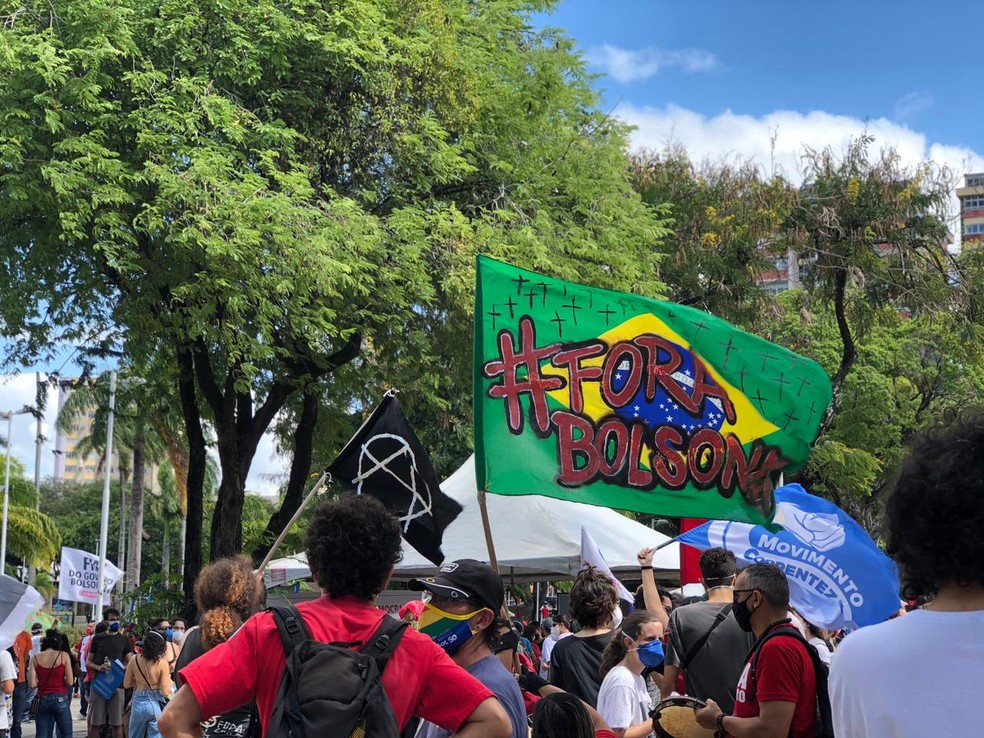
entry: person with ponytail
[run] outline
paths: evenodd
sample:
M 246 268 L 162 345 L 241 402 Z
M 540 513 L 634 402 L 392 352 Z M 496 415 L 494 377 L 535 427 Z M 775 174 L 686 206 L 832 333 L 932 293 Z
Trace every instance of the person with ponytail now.
M 176 671 L 179 687 L 182 682 L 180 671 L 206 652 L 229 639 L 236 631 L 260 606 L 265 594 L 262 582 L 254 574 L 252 564 L 248 557 L 240 555 L 217 560 L 202 569 L 196 582 L 194 592 L 195 601 L 200 613 L 198 625 L 187 630 L 177 660 Z M 235 709 L 203 724 L 203 738 L 244 738 L 249 726 L 252 705 L 248 704 Z
M 662 646 L 663 627 L 655 615 L 646 610 L 637 610 L 625 618 L 620 627 L 613 635 L 602 656 L 601 671 L 602 683 L 599 693 L 597 709 L 618 738 L 643 738 L 653 732 L 649 714 L 653 707 L 643 674 L 644 670 L 659 667 L 664 657 Z
M 129 730 L 129 738 L 160 738 L 157 722 L 166 700 L 171 694 L 173 688 L 170 671 L 165 655 L 167 643 L 163 635 L 155 629 L 149 629 L 142 640 L 142 651 L 128 661 L 123 684 L 124 689 L 133 689 L 133 697 L 130 709 Z

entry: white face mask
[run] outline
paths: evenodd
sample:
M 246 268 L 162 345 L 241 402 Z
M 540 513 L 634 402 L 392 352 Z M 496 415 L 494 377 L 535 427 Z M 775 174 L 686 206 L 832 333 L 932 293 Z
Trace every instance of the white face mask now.
M 182 630 L 172 630 L 172 642 L 180 642 L 183 638 L 186 632 Z
M 559 636 L 560 635 L 559 626 L 556 625 L 552 627 L 549 634 L 555 638 Z
M 621 610 L 620 606 L 616 605 L 616 607 L 612 615 L 612 624 L 611 626 L 613 630 L 618 629 L 622 622 L 623 618 L 623 614 Z

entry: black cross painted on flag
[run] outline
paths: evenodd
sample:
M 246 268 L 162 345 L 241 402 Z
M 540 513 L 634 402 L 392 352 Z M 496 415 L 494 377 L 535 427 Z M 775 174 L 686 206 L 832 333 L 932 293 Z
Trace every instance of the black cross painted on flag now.
M 513 300 L 510 295 L 508 300 L 505 304 L 509 310 L 510 319 L 514 319 L 515 315 L 514 314 L 514 308 L 519 304 Z
M 562 319 L 557 311 L 555 311 L 555 318 L 549 321 L 557 324 L 558 333 L 560 338 L 563 338 L 562 325 L 567 321 L 564 319 Z
M 606 327 L 610 326 L 610 316 L 614 315 L 615 311 L 611 310 L 609 305 L 607 303 L 604 310 L 600 310 L 596 311 L 597 313 L 605 316 Z
M 572 318 L 574 326 L 577 326 L 577 312 L 583 308 L 577 305 L 575 296 L 571 296 L 570 303 L 562 306 L 565 309 L 569 309 L 572 313 Z
M 784 379 L 784 373 L 781 372 L 778 378 L 772 378 L 771 382 L 772 381 L 779 385 L 779 394 L 778 398 L 779 402 L 782 402 L 784 385 L 789 385 L 792 383 Z
M 496 310 L 496 305 L 497 304 L 493 303 L 491 309 L 487 314 L 488 316 L 492 317 L 492 328 L 494 332 L 496 329 L 496 318 L 501 316 L 502 314 Z
M 517 277 L 511 280 L 512 281 L 517 283 L 517 295 L 522 295 L 523 285 L 527 282 L 529 282 L 529 280 L 521 275 L 518 275 Z

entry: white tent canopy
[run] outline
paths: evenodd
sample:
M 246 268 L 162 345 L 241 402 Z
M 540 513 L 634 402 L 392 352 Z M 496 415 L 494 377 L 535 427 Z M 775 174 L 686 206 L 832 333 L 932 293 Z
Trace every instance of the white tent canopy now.
M 663 545 L 669 538 L 610 509 L 535 495 L 521 496 L 504 496 L 488 494 L 486 499 L 495 550 L 501 574 L 521 580 L 572 578 L 580 568 L 581 526 L 588 531 L 613 571 L 638 572 L 637 554 L 642 547 Z M 447 561 L 467 558 L 488 561 L 489 557 L 478 502 L 473 455 L 441 485 L 443 491 L 462 505 L 463 511 L 445 530 L 442 548 Z M 395 567 L 394 580 L 405 580 L 413 577 L 434 575 L 436 567 L 404 542 L 404 559 Z M 679 544 L 674 542 L 656 553 L 654 570 L 675 573 L 679 571 Z M 303 560 L 303 555 L 291 559 L 295 562 Z

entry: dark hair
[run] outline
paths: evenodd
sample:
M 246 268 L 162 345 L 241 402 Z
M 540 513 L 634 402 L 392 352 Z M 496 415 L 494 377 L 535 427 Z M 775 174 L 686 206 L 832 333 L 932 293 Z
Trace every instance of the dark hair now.
M 163 657 L 166 650 L 166 641 L 164 636 L 156 629 L 151 629 L 145 635 L 143 639 L 143 645 L 141 654 L 147 661 L 154 662 L 158 662 Z
M 699 567 L 705 582 L 713 582 L 722 584 L 736 574 L 736 558 L 734 553 L 723 548 L 718 547 L 705 550 L 699 557 Z
M 776 564 L 761 562 L 750 565 L 741 571 L 743 589 L 753 589 L 761 592 L 765 600 L 773 607 L 783 609 L 789 609 L 789 586 L 785 573 Z
M 627 648 L 623 640 L 624 636 L 636 641 L 640 638 L 644 625 L 653 622 L 659 622 L 656 617 L 647 610 L 641 609 L 636 611 L 625 617 L 619 629 L 614 633 L 603 651 L 599 673 L 600 679 L 604 679 L 608 672 L 624 659 L 627 654 Z
M 532 715 L 532 738 L 594 738 L 595 732 L 590 715 L 581 700 L 574 695 L 566 692 L 552 693 L 537 702 Z
M 108 621 L 102 620 L 95 625 L 94 630 L 94 634 L 104 633 L 108 631 Z
M 182 624 L 186 629 L 187 623 L 185 619 L 181 617 L 176 617 L 171 620 L 172 629 L 178 622 L 182 623 Z
M 194 588 L 194 596 L 196 604 L 202 613 L 200 617 L 200 632 L 203 645 L 207 650 L 227 640 L 255 610 L 263 594 L 263 586 L 254 575 L 252 563 L 248 557 L 241 555 L 216 560 L 201 570 Z
M 152 629 L 159 629 L 161 623 L 165 622 L 166 619 L 160 618 L 154 618 L 149 621 L 149 627 Z
M 346 495 L 342 498 L 325 502 L 316 510 L 308 527 L 305 542 L 308 563 L 315 580 L 329 597 L 336 598 L 349 595 L 369 602 L 383 589 L 393 566 L 402 559 L 400 527 L 396 519 L 376 498 L 365 495 Z
M 534 620 L 526 624 L 522 631 L 522 635 L 531 642 L 534 642 L 542 635 L 539 622 Z
M 566 614 L 559 614 L 553 617 L 554 625 L 562 625 L 570 631 L 574 630 L 573 629 L 573 621 L 570 615 Z
M 606 575 L 594 567 L 590 566 L 578 573 L 570 593 L 570 607 L 572 616 L 585 628 L 595 628 L 604 626 L 611 618 L 618 601 L 615 587 Z
M 980 522 L 984 517 L 984 407 L 974 407 L 948 417 L 945 422 L 928 429 L 917 438 L 902 466 L 886 505 L 887 541 L 886 551 L 899 566 L 904 596 L 908 599 L 936 593 L 943 584 L 954 583 L 959 585 L 984 584 L 984 537 L 980 532 Z
M 110 615 L 116 615 L 117 617 L 121 617 L 121 612 L 115 608 L 109 607 L 104 612 L 104 618 L 108 620 Z
M 45 633 L 40 642 L 40 648 L 42 651 L 51 649 L 60 650 L 61 640 L 60 635 L 57 629 L 52 628 L 45 631 Z

